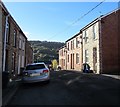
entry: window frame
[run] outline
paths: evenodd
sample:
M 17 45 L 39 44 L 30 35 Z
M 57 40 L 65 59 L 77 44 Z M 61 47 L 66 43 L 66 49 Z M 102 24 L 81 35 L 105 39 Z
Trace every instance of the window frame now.
M 7 25 L 6 27 L 5 25 L 6 29 L 5 27 L 6 31 L 6 43 L 9 44 L 10 34 L 10 22 L 8 20 Z
M 17 31 L 18 30 L 14 29 L 13 38 L 13 46 L 16 47 L 17 39 Z
M 79 53 L 76 53 L 76 64 L 79 64 L 80 63 L 80 59 L 79 61 L 80 57 Z
M 93 26 L 93 30 L 92 28 L 93 32 L 93 40 L 97 39 L 96 38 L 96 28 L 94 24 Z
M 88 30 L 85 30 L 85 35 L 84 33 L 85 37 L 84 35 L 85 39 L 85 43 L 88 43 Z
M 85 51 L 85 62 L 88 63 L 89 61 L 89 53 L 87 48 Z

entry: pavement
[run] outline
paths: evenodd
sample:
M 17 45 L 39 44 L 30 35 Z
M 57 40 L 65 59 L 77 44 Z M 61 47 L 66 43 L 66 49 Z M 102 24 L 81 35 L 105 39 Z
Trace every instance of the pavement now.
M 115 79 L 119 79 L 120 81 L 120 75 L 114 75 L 106 74 L 102 74 L 100 75 L 111 77 Z
M 11 99 L 14 95 L 19 87 L 19 85 L 20 81 L 19 83 L 20 79 L 19 77 L 18 79 L 10 81 L 9 82 L 6 88 L 2 89 L 2 106 L 6 106 Z

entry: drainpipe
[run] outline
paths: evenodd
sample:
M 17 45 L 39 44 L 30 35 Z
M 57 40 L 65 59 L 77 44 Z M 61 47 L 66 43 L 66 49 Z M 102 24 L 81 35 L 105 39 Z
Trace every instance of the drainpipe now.
M 6 58 L 6 38 L 7 34 L 8 22 L 8 17 L 10 16 L 9 13 L 6 17 L 5 26 L 5 30 L 4 41 L 4 45 L 3 54 L 4 52 L 3 57 L 3 72 L 5 72 L 5 68 Z
M 102 69 L 103 71 L 102 66 L 103 68 L 102 63 L 102 48 L 101 50 L 102 46 L 102 36 L 101 32 L 102 34 L 101 29 L 102 31 L 101 24 L 101 17 L 99 20 L 99 64 L 100 62 L 99 66 L 100 66 L 99 70 L 99 74 L 102 74 Z

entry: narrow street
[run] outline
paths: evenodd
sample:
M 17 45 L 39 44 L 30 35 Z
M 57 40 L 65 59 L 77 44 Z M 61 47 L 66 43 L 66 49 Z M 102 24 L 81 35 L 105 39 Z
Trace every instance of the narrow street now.
M 9 103 L 8 105 L 120 105 L 120 90 L 119 92 L 120 86 L 120 80 L 105 76 L 101 75 L 93 74 L 91 73 L 87 74 L 69 71 L 52 71 L 51 74 L 51 79 L 50 83 L 43 83 L 25 84 L 21 84 L 20 87 Z

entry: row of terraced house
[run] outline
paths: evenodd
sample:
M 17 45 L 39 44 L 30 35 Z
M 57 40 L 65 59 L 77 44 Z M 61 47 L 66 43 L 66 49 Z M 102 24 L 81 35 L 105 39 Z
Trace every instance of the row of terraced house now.
M 21 68 L 25 67 L 28 64 L 33 62 L 33 50 L 27 38 L 19 26 L 8 11 L 4 4 L 1 1 L 0 4 L 0 73 L 7 72 L 10 74 L 9 77 L 11 79 L 13 79 L 17 77 L 21 72 Z
M 76 34 L 65 42 L 65 45 L 59 49 L 59 64 L 63 70 L 71 70 L 82 71 L 83 69 L 83 63 L 86 63 L 90 65 L 90 69 L 94 71 L 93 72 L 98 74 L 105 73 L 119 73 L 120 71 L 120 9 L 116 9 L 116 10 L 101 16 L 97 18 L 90 23 L 88 24 L 84 27 Z

